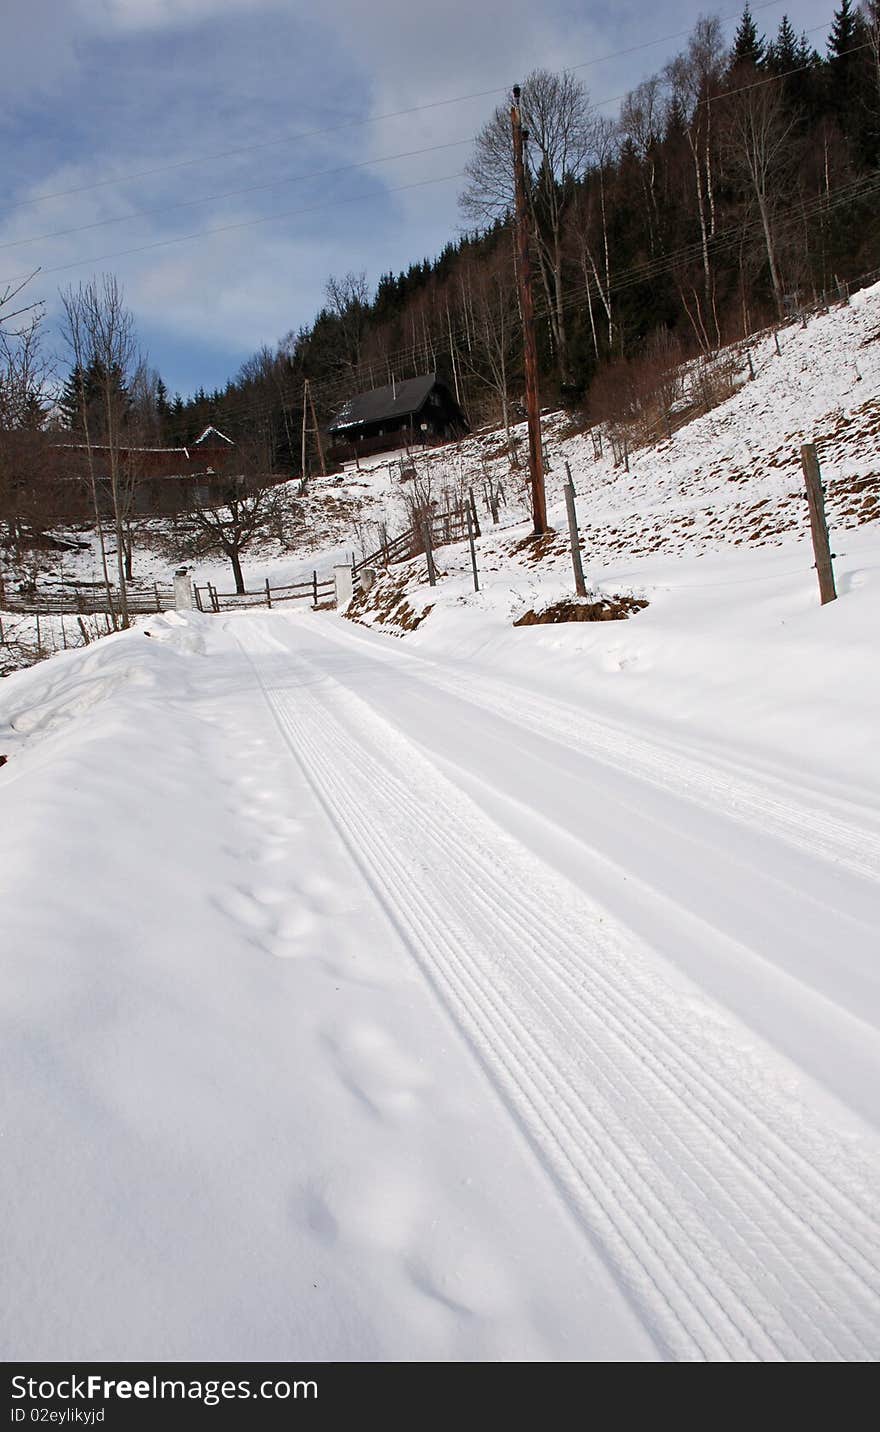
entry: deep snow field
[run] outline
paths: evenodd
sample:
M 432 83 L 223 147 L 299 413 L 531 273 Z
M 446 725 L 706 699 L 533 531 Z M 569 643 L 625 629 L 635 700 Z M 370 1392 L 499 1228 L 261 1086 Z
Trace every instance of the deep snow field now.
M 7 1359 L 876 1360 L 880 1346 L 880 751 L 880 526 L 875 519 L 880 293 L 870 290 L 826 316 L 755 347 L 756 380 L 624 470 L 593 461 L 591 438 L 550 438 L 552 522 L 564 532 L 558 484 L 567 457 L 578 489 L 588 578 L 597 594 L 639 593 L 649 605 L 627 621 L 513 627 L 514 618 L 572 591 L 562 536 L 535 558 L 514 501 L 478 544 L 482 591 L 473 593 L 466 545 L 439 550 L 440 582 L 430 589 L 421 559 L 394 569 L 352 613 L 166 614 L 0 681 L 0 862 L 5 927 L 0 1012 L 4 1301 L 0 1345 Z M 840 600 L 821 608 L 799 493 L 798 444 L 820 442 Z M 254 570 L 281 579 L 333 560 L 349 535 L 339 530 L 316 552 L 262 554 Z M 375 476 L 374 512 L 396 501 L 392 470 Z M 463 456 L 482 472 L 478 437 Z

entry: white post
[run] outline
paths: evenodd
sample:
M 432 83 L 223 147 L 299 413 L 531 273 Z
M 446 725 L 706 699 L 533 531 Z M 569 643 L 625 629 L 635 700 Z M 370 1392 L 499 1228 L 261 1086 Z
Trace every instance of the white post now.
M 189 574 L 189 570 L 185 567 L 177 570 L 174 575 L 174 600 L 175 610 L 180 611 L 192 610 L 194 606 L 192 583 Z
M 351 566 L 346 565 L 337 565 L 333 570 L 335 589 L 335 603 L 337 607 L 344 607 L 351 600 L 353 593 L 353 579 Z

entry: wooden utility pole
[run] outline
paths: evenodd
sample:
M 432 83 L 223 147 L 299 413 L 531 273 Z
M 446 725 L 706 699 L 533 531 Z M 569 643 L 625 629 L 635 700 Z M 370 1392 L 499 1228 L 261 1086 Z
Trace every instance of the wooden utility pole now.
M 809 510 L 813 550 L 819 583 L 821 604 L 825 604 L 837 598 L 824 504 L 824 493 L 816 447 L 812 443 L 801 446 L 801 458 L 806 484 L 806 493 Z
M 316 415 L 313 398 L 309 381 L 306 379 L 306 386 L 312 418 L 313 427 L 321 468 L 322 476 L 326 476 L 326 468 L 319 426 Z
M 303 485 L 307 480 L 307 435 L 310 430 L 314 435 L 321 468 L 322 475 L 326 477 L 326 468 L 324 454 L 309 380 L 305 378 L 303 390 L 303 404 L 301 450 L 301 461 Z M 311 411 L 312 427 L 308 429 L 307 416 L 307 411 Z
M 535 536 L 540 536 L 548 531 L 545 496 L 538 385 L 538 369 L 529 238 L 529 223 L 524 164 L 524 141 L 528 137 L 522 126 L 519 104 L 521 91 L 519 86 L 514 86 L 511 115 L 514 161 L 519 298 L 523 326 L 525 389 L 529 443 L 529 464 Z

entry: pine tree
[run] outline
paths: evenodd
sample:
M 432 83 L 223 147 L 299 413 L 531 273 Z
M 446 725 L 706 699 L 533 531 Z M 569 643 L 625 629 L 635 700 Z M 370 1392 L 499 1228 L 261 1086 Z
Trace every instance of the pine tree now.
M 862 151 L 866 141 L 868 64 L 867 59 L 868 28 L 859 10 L 855 8 L 851 0 L 842 0 L 839 9 L 835 11 L 828 41 L 828 90 L 829 106 L 845 135 Z
M 739 26 L 734 37 L 728 69 L 733 72 L 742 67 L 760 68 L 764 63 L 766 55 L 766 40 L 764 36 L 759 37 L 748 2 L 743 11 Z
M 77 364 L 71 371 L 65 381 L 57 402 L 57 406 L 62 418 L 63 426 L 71 432 L 78 434 L 82 432 L 82 403 L 81 399 L 82 371 Z
M 828 54 L 832 63 L 845 57 L 856 45 L 856 34 L 859 17 L 850 0 L 841 0 L 840 8 L 834 12 L 832 24 L 828 40 Z
M 767 48 L 766 61 L 768 69 L 773 73 L 779 75 L 788 73 L 798 66 L 797 54 L 798 44 L 796 35 L 787 15 L 783 15 L 775 41 Z

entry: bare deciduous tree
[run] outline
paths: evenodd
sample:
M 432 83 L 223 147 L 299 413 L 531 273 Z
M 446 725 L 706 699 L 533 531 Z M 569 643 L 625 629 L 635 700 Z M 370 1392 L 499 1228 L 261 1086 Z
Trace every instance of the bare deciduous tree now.
M 127 388 L 136 360 L 133 317 L 124 304 L 122 288 L 114 276 L 107 274 L 61 293 L 65 318 L 64 335 L 72 354 L 80 388 L 83 427 L 105 580 L 109 596 L 110 586 L 98 491 L 96 437 L 106 458 L 116 542 L 120 611 L 123 628 L 129 626 L 125 563 L 125 534 L 126 494 L 122 459 L 123 433 L 127 415 Z M 85 384 L 87 372 L 97 389 L 97 411 L 90 414 Z M 96 421 L 100 423 L 99 435 L 94 430 Z
M 366 273 L 362 271 L 358 273 L 349 272 L 343 277 L 331 276 L 326 283 L 325 294 L 330 310 L 337 319 L 342 340 L 341 361 L 352 370 L 357 370 L 361 362 L 363 340 L 370 296 Z
M 588 97 L 583 85 L 569 73 L 558 75 L 542 70 L 531 73 L 522 86 L 521 109 L 524 127 L 528 129 L 529 195 L 533 216 L 536 255 L 548 306 L 548 313 L 561 379 L 566 383 L 571 382 L 566 323 L 566 286 L 563 240 L 566 215 L 574 199 L 575 183 L 584 173 L 591 151 L 593 132 Z M 477 138 L 475 153 L 466 167 L 469 183 L 459 199 L 466 216 L 479 222 L 506 216 L 513 210 L 513 158 L 510 116 L 508 108 L 500 105 Z
M 713 328 L 715 346 L 720 342 L 720 331 L 715 308 L 714 282 L 710 257 L 710 241 L 715 232 L 715 188 L 712 159 L 714 146 L 712 101 L 719 94 L 726 57 L 720 19 L 702 16 L 697 20 L 686 49 L 667 66 L 665 72 L 672 100 L 684 120 L 684 130 L 691 157 L 703 268 L 703 308 L 698 315 L 697 332 Z
M 515 460 L 511 423 L 511 384 L 521 346 L 521 330 L 512 252 L 503 244 L 490 264 L 482 266 L 475 275 L 472 285 L 472 313 L 471 346 L 462 353 L 461 361 L 466 370 L 470 373 L 497 398 L 512 460 Z
M 191 517 L 196 530 L 194 536 L 186 545 L 187 554 L 196 556 L 219 551 L 229 558 L 233 571 L 236 593 L 244 594 L 246 589 L 241 564 L 241 557 L 246 547 L 271 517 L 271 490 L 265 486 L 253 490 L 231 493 L 227 502 L 222 505 L 200 507 L 193 510 Z
M 784 317 L 783 287 L 780 275 L 774 229 L 777 210 L 785 198 L 786 182 L 793 169 L 795 154 L 792 138 L 797 118 L 777 86 L 758 83 L 744 89 L 731 99 L 725 141 L 725 150 L 730 168 L 750 190 L 758 211 L 778 317 Z
M 242 465 L 239 473 L 227 482 L 223 501 L 198 503 L 180 523 L 174 537 L 174 556 L 200 557 L 212 553 L 220 553 L 230 560 L 238 595 L 246 592 L 241 563 L 242 553 L 260 532 L 277 531 L 278 522 L 284 518 L 277 488 L 266 475 L 265 454 L 260 441 L 254 440 L 240 445 L 239 450 Z

